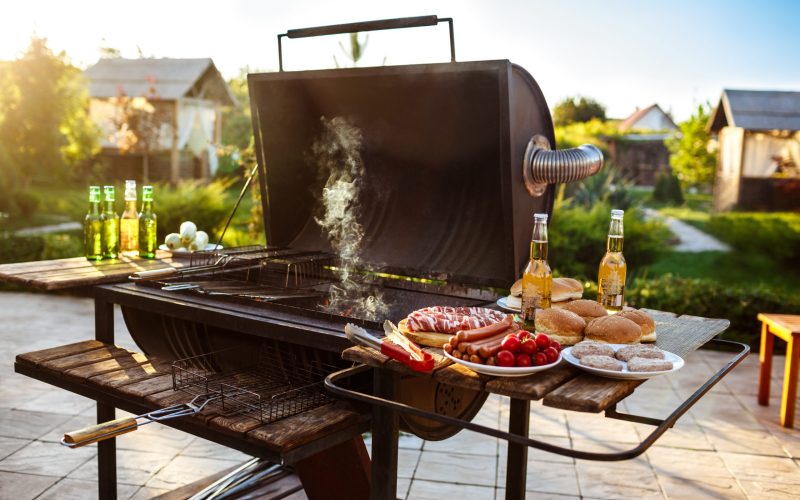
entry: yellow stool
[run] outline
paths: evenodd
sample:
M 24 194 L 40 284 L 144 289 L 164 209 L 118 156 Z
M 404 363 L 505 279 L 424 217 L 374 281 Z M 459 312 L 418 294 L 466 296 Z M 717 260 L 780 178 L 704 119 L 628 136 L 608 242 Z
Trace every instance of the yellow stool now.
M 758 399 L 759 404 L 765 406 L 769 405 L 770 383 L 774 335 L 787 342 L 784 382 L 781 404 L 781 426 L 792 428 L 794 423 L 798 376 L 798 364 L 800 360 L 800 316 L 796 315 L 770 314 L 759 313 L 758 318 L 762 323 L 759 382 Z

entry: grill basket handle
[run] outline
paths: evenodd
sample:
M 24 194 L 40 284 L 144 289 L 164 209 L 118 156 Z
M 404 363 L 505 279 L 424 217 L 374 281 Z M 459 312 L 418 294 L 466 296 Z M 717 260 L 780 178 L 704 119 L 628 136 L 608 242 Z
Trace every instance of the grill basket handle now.
M 449 26 L 451 57 L 451 62 L 455 62 L 455 52 L 453 22 L 453 18 L 440 18 L 435 15 L 388 19 L 323 26 L 288 30 L 285 34 L 278 34 L 279 71 L 283 72 L 282 43 L 282 37 L 293 39 L 330 35 L 404 28 L 434 26 L 442 22 L 447 22 Z
M 580 180 L 595 174 L 602 168 L 604 160 L 602 151 L 594 145 L 586 144 L 573 148 L 553 151 L 547 138 L 541 135 L 536 135 L 529 141 L 523 160 L 523 177 L 526 189 L 532 197 L 543 196 L 548 184 L 566 183 Z

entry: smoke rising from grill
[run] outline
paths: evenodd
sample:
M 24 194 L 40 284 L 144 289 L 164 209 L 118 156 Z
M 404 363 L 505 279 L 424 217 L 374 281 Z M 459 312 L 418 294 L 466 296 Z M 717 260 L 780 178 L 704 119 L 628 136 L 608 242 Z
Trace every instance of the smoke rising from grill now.
M 365 171 L 361 155 L 363 138 L 360 130 L 341 117 L 335 117 L 329 120 L 322 117 L 323 135 L 313 144 L 312 151 L 323 176 L 327 175 L 322 194 L 324 213 L 314 219 L 326 234 L 333 249 L 340 259 L 338 284 L 331 285 L 329 308 L 338 313 L 344 312 L 351 316 L 374 320 L 384 317 L 388 310 L 379 291 L 374 291 L 369 297 L 364 297 L 365 288 L 353 279 L 356 271 L 369 270 L 360 257 L 361 244 L 364 236 L 364 230 L 358 219 L 360 210 L 359 195 L 364 181 Z

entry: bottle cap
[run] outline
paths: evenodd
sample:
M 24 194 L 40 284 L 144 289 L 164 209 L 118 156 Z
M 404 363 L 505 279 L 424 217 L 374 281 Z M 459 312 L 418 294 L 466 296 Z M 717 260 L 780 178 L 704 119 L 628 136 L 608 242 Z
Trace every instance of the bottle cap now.
M 536 221 L 540 220 L 546 222 L 547 222 L 548 219 L 548 215 L 545 213 L 535 213 L 534 216 L 534 220 Z
M 100 200 L 100 187 L 98 186 L 90 186 L 89 189 L 89 201 L 92 202 L 99 202 Z
M 152 201 L 153 199 L 153 186 L 143 186 L 142 189 L 142 197 L 143 201 Z
M 611 217 L 614 218 L 623 218 L 624 214 L 624 210 L 614 209 L 612 210 L 611 211 Z
M 125 186 L 124 199 L 127 201 L 132 200 L 136 200 L 136 180 L 125 180 Z
M 104 190 L 105 200 L 108 201 L 115 201 L 115 190 L 114 186 L 104 186 Z

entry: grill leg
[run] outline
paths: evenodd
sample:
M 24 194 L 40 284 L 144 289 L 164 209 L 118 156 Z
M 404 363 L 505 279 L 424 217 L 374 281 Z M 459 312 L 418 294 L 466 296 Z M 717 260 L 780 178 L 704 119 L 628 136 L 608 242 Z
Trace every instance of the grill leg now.
M 116 485 L 116 441 L 114 437 L 98 443 L 98 474 L 99 496 L 100 500 L 116 500 L 117 496 Z M 95 334 L 96 340 L 110 344 L 114 344 L 114 330 L 113 303 L 108 302 L 96 295 L 95 300 Z M 102 423 L 115 419 L 115 409 L 113 405 L 97 401 L 97 423 Z
M 506 500 L 525 499 L 528 449 L 526 446 L 509 442 L 507 456 Z M 527 437 L 529 429 L 530 401 L 511 398 L 510 403 L 509 432 L 515 434 Z
M 372 500 L 396 500 L 397 478 L 399 425 L 398 413 L 394 410 L 378 405 L 374 405 L 372 416 L 372 453 L 371 492 L 370 496 Z M 399 374 L 391 370 L 374 369 L 374 387 L 375 395 L 390 400 L 394 400 Z

